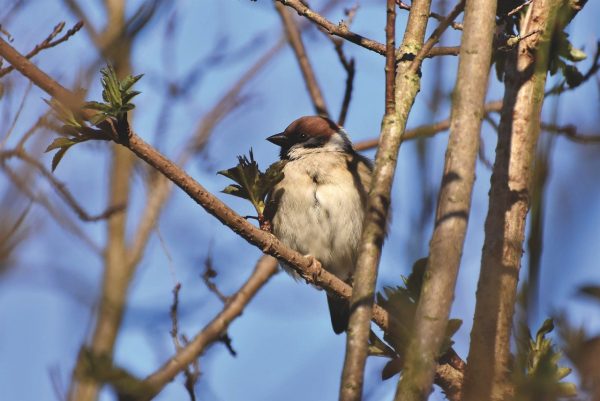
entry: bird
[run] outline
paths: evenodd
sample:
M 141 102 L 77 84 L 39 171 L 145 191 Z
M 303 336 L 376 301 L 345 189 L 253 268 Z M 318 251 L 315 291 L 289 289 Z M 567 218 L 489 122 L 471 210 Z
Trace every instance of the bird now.
M 358 252 L 373 168 L 370 160 L 355 151 L 346 131 L 330 119 L 320 116 L 304 116 L 295 120 L 282 132 L 265 138 L 270 142 L 279 146 L 283 177 L 272 189 L 267 198 L 264 215 L 271 223 L 272 233 L 287 246 L 303 254 L 317 259 L 325 269 L 351 285 L 358 256 Z M 348 301 L 326 294 L 334 333 L 339 334 L 347 330 L 350 312 Z M 297 279 L 301 278 L 291 267 L 283 263 L 282 268 Z

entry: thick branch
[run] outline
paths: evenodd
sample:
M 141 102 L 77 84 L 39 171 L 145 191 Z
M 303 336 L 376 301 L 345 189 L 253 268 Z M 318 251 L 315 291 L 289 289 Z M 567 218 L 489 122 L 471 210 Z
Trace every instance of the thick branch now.
M 504 105 L 501 116 L 495 162 L 491 179 L 490 204 L 485 226 L 485 235 L 475 311 L 464 390 L 466 401 L 493 400 L 503 400 L 512 398 L 512 388 L 508 374 L 511 362 L 510 349 L 511 330 L 524 237 L 525 221 L 529 205 L 528 190 L 536 145 L 540 129 L 540 115 L 543 101 L 548 61 L 548 49 L 557 14 L 564 0 L 536 0 L 530 5 L 520 30 L 522 37 L 533 31 L 541 31 L 541 35 L 533 35 L 519 43 L 518 49 L 513 50 L 506 64 Z
M 375 162 L 374 179 L 369 193 L 357 264 L 353 279 L 353 292 L 350 304 L 350 315 L 347 333 L 346 350 L 339 397 L 341 401 L 362 400 L 364 372 L 368 348 L 368 341 L 374 301 L 374 293 L 389 208 L 391 188 L 395 167 L 395 160 L 400 143 L 398 139 L 396 148 L 379 148 Z M 396 7 L 393 0 L 387 0 L 386 11 L 386 20 L 385 113 L 381 130 L 382 138 L 400 138 L 399 124 L 395 116 L 395 35 Z M 385 152 L 390 152 L 394 157 L 389 159 Z
M 396 393 L 395 400 L 422 401 L 427 399 L 431 391 L 438 356 L 445 337 L 448 318 L 454 295 L 454 290 L 466 232 L 475 173 L 475 167 L 478 151 L 480 131 L 492 52 L 492 43 L 495 26 L 496 0 L 467 0 L 465 14 L 457 81 L 453 100 L 450 127 L 450 133 L 436 215 L 435 228 L 431 240 L 427 267 L 415 316 L 412 336 L 407 351 L 404 371 Z M 450 15 L 457 15 L 461 7 L 460 3 Z M 443 23 L 448 25 L 448 19 Z

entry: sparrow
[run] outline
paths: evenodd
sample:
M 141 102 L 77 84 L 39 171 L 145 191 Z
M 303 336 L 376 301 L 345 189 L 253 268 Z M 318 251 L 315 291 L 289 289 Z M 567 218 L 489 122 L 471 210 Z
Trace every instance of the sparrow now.
M 268 141 L 280 146 L 280 158 L 283 162 L 283 179 L 269 192 L 264 217 L 271 221 L 273 234 L 287 246 L 305 255 L 315 257 L 324 268 L 351 285 L 357 259 L 372 171 L 372 162 L 355 151 L 345 130 L 329 119 L 321 116 L 304 116 L 294 121 L 281 133 L 267 137 Z M 347 329 L 350 311 L 348 301 L 327 294 L 333 332 L 340 334 Z M 298 280 L 300 276 L 291 268 L 282 263 L 282 268 Z

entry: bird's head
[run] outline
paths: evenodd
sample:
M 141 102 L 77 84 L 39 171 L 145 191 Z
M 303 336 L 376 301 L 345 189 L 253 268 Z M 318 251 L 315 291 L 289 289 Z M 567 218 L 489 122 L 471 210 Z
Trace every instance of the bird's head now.
M 283 132 L 271 136 L 265 139 L 281 147 L 280 154 L 281 159 L 286 160 L 292 160 L 297 159 L 309 154 L 324 152 L 335 152 L 348 153 L 353 152 L 351 143 L 344 129 L 327 118 L 319 116 L 304 116 L 292 122 Z

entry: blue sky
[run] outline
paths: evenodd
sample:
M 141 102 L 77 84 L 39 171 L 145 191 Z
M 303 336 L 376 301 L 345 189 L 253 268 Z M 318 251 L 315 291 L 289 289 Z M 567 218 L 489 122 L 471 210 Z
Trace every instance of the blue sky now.
M 180 0 L 165 8 L 134 45 L 133 72 L 143 74 L 133 125 L 138 133 L 152 143 L 158 141 L 165 154 L 176 155 L 200 119 L 228 87 L 281 35 L 280 20 L 268 0 Z M 27 221 L 32 228 L 31 237 L 18 249 L 17 262 L 0 276 L 0 385 L 7 400 L 57 400 L 52 381 L 65 390 L 77 352 L 93 326 L 90 313 L 99 296 L 102 260 L 78 237 L 66 232 L 40 207 L 34 205 Z M 213 345 L 200 360 L 202 376 L 196 387 L 200 400 L 336 400 L 345 343 L 344 337 L 332 334 L 324 294 L 279 273 L 257 296 L 229 331 L 238 356 L 234 359 L 221 344 Z M 200 279 L 205 255 L 212 254 L 218 274 L 216 281 L 221 291 L 231 294 L 245 281 L 260 253 L 176 190 L 159 223 L 162 245 L 155 234 L 131 286 L 129 307 L 115 353 L 115 362 L 140 376 L 148 375 L 173 353 L 168 312 L 174 283 L 181 282 L 181 330 L 192 336 L 220 309 L 220 301 L 207 291 Z M 566 311 L 574 325 L 582 324 L 592 333 L 600 332 L 598 306 L 574 296 L 577 287 L 586 282 L 600 283 L 599 255 L 600 215 L 597 199 L 600 191 L 598 145 L 582 146 L 557 137 L 551 159 L 553 164 L 547 190 L 539 315 L 531 319 L 536 326 L 550 313 Z M 244 89 L 245 103 L 215 128 L 206 152 L 186 167 L 195 178 L 243 216 L 252 212 L 249 204 L 218 192 L 229 183 L 214 172 L 235 165 L 236 157 L 252 148 L 262 167 L 276 160 L 278 150 L 263 138 L 282 130 L 292 120 L 313 111 L 291 50 L 285 49 Z M 393 223 L 382 257 L 379 286 L 398 284 L 416 259 L 425 255 L 432 221 L 422 226 L 416 218 L 422 202 L 416 143 L 408 142 L 401 149 L 393 193 Z M 478 275 L 490 172 L 478 161 L 472 210 L 452 315 L 465 321 L 455 337 L 457 352 L 466 359 Z M 347 54 L 356 57 L 357 73 L 350 113 L 345 126 L 354 141 L 376 136 L 383 112 L 383 57 L 346 43 Z M 67 154 L 56 172 L 90 213 L 105 208 L 110 160 L 107 144 L 85 144 Z M 59 0 L 30 0 L 20 13 L 0 23 L 15 37 L 13 45 L 24 52 L 45 37 L 59 20 L 71 26 L 77 21 Z M 552 99 L 547 102 L 543 116 L 563 124 L 576 124 L 581 133 L 598 133 L 599 87 L 593 82 L 561 97 L 555 114 Z M 42 53 L 34 61 L 64 85 L 74 85 L 81 69 L 96 60 L 88 36 L 82 31 L 66 43 Z M 304 36 L 329 108 L 337 115 L 343 94 L 345 75 L 329 42 L 313 29 Z M 181 77 L 218 47 L 229 52 L 247 48 L 213 68 L 207 63 L 201 80 L 185 99 L 174 105 L 168 124 L 157 134 L 157 120 L 165 103 L 164 66 L 172 65 L 171 77 Z M 438 77 L 447 97 L 453 88 L 457 58 L 447 57 L 438 71 L 428 59 L 423 67 L 423 86 L 409 120 L 409 128 L 446 118 L 450 107 L 447 101 L 433 118 L 428 107 L 432 100 L 431 83 Z M 592 0 L 570 28 L 572 42 L 592 54 L 600 33 L 597 21 L 600 5 Z M 355 31 L 383 42 L 384 1 L 364 0 L 352 25 Z M 383 382 L 378 377 L 385 360 L 370 359 L 367 366 L 366 393 L 369 400 L 392 399 L 396 378 Z M 430 139 L 425 184 L 437 188 L 440 180 L 447 137 L 445 133 Z M 33 87 L 8 145 L 12 144 L 45 108 L 41 90 Z M 10 77 L 14 82 L 0 107 L 0 120 L 14 114 L 28 84 L 14 73 Z M 133 178 L 131 228 L 136 226 L 145 195 L 142 173 Z M 156 399 L 165 401 L 187 397 L 180 377 Z M 98 245 L 104 242 L 104 223 L 84 223 L 83 230 Z M 100 1 L 82 2 L 98 29 L 104 18 Z M 496 133 L 484 124 L 485 155 L 493 160 Z M 37 190 L 60 208 L 65 209 L 53 191 L 40 179 Z M 492 73 L 488 100 L 500 99 L 503 91 Z M 172 12 L 178 22 L 175 36 L 168 40 L 164 30 Z M 30 144 L 30 151 L 39 152 L 51 139 L 46 133 Z M 99 96 L 99 74 L 95 72 L 90 99 Z M 342 6 L 327 15 L 335 22 L 343 18 Z M 456 32 L 449 32 L 443 44 L 458 44 Z M 12 190 L 4 176 L 0 176 L 0 191 Z M 398 29 L 401 33 L 407 14 L 399 12 Z M 12 1 L 0 0 L 0 10 L 6 10 Z M 28 203 L 23 199 L 14 208 L 21 211 Z M 102 400 L 114 399 L 110 391 L 103 392 Z M 50 155 L 43 155 L 43 163 L 50 165 Z M 312 1 L 317 10 L 325 1 Z M 140 1 L 127 5 L 130 13 Z

